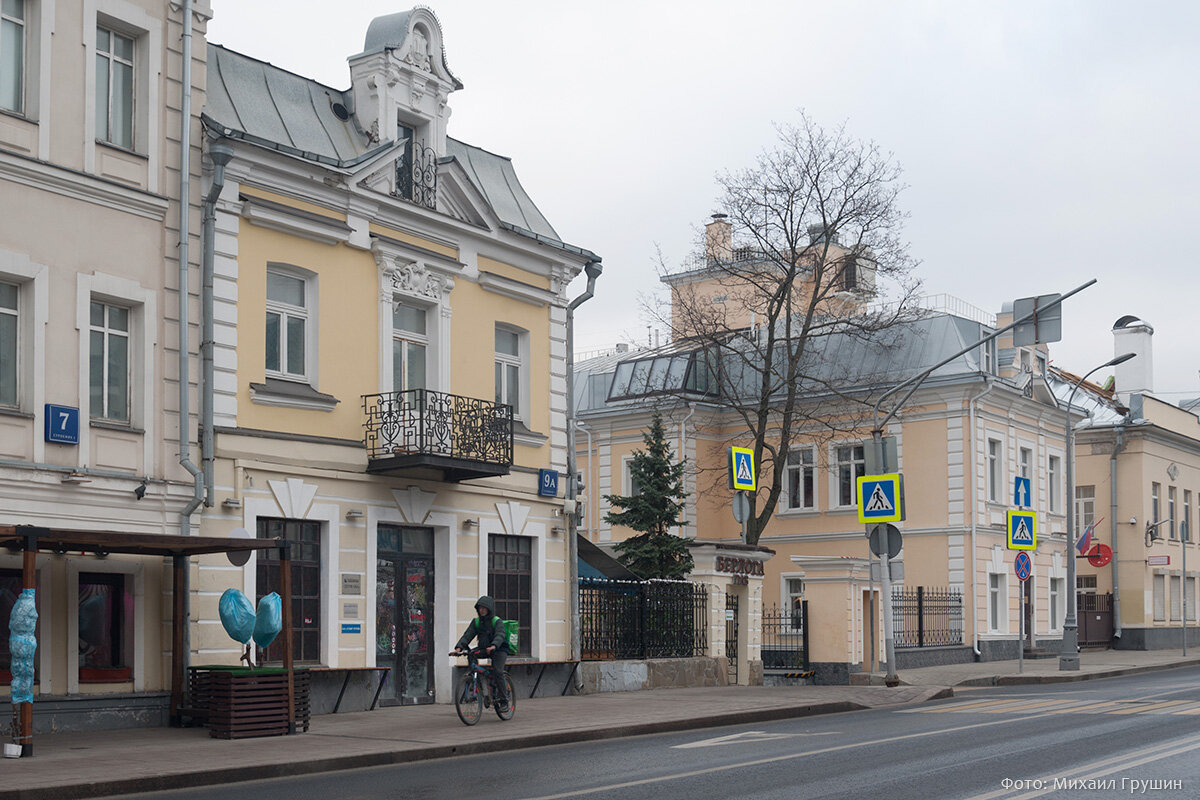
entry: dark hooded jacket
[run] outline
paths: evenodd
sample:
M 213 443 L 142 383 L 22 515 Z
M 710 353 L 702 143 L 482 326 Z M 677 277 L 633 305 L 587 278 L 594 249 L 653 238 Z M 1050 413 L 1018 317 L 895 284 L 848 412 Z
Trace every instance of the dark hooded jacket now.
M 505 626 L 498 624 L 495 612 L 495 604 L 493 598 L 489 596 L 481 596 L 474 606 L 484 606 L 490 613 L 485 617 L 478 617 L 469 622 L 465 631 L 456 645 L 456 649 L 466 649 L 473 638 L 478 637 L 478 646 L 485 649 L 489 646 L 493 646 L 498 651 L 506 647 L 507 641 Z

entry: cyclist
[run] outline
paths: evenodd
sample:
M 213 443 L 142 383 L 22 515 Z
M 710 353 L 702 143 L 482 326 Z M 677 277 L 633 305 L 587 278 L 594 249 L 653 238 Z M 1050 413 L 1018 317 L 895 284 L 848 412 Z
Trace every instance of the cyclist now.
M 504 668 L 508 653 L 506 632 L 503 624 L 497 624 L 497 618 L 494 612 L 495 603 L 491 596 L 481 596 L 474 605 L 478 616 L 470 623 L 450 655 L 455 656 L 462 655 L 473 638 L 477 638 L 481 657 L 491 657 L 491 672 L 496 695 L 496 701 L 501 711 L 506 710 L 508 705 L 507 688 L 504 679 Z

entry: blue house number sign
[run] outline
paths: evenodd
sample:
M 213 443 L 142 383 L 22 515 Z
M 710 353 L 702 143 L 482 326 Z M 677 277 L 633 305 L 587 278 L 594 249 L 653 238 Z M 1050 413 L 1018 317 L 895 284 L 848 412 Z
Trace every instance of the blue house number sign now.
M 45 404 L 44 440 L 47 442 L 63 444 L 78 444 L 79 438 L 79 413 L 78 408 Z
M 559 474 L 556 470 L 546 469 L 539 469 L 538 495 L 545 497 L 557 497 L 558 493 L 558 488 Z

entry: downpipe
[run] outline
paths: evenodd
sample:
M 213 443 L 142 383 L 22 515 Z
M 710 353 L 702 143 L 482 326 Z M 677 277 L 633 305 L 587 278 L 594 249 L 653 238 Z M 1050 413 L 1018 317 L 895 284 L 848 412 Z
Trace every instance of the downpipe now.
M 574 382 L 574 313 L 577 308 L 594 296 L 595 283 L 604 268 L 597 257 L 584 265 L 587 282 L 584 292 L 574 299 L 567 308 L 566 355 L 567 421 L 567 497 L 577 501 L 577 466 L 575 429 L 576 419 Z M 571 660 L 578 661 L 581 655 L 578 553 L 577 538 L 578 514 L 572 513 L 567 516 L 569 584 L 570 638 Z M 575 687 L 578 691 L 582 686 L 582 678 L 576 669 Z
M 214 506 L 215 484 L 214 400 L 214 310 L 215 206 L 224 187 L 226 166 L 232 159 L 234 152 L 230 144 L 216 139 L 207 149 L 213 165 L 212 183 L 202 202 L 202 283 L 201 287 L 202 317 L 200 350 L 201 360 L 200 405 L 200 444 L 204 489 L 204 503 L 206 507 Z
M 969 464 L 964 464 L 964 469 L 969 469 L 971 477 L 971 520 L 970 543 L 971 587 L 973 651 L 977 658 L 981 656 L 979 641 L 977 554 L 978 507 L 977 474 L 975 466 L 977 435 L 977 402 L 993 389 L 994 384 L 985 377 L 985 388 L 969 400 L 970 453 L 971 460 Z
M 1112 579 L 1114 638 L 1120 638 L 1122 634 L 1122 625 L 1120 607 L 1118 544 L 1117 505 L 1118 493 L 1117 489 L 1118 465 L 1118 456 L 1125 445 L 1123 436 L 1124 432 L 1124 418 L 1121 423 L 1114 428 L 1115 434 L 1114 446 L 1110 458 L 1110 522 L 1112 557 L 1111 575 Z M 1073 592 L 1075 587 L 1070 587 Z

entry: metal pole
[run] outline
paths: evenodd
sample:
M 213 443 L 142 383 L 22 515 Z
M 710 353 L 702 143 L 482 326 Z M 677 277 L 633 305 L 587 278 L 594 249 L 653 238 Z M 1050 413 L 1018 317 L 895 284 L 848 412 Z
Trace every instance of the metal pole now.
M 749 511 L 748 510 L 741 521 L 741 535 L 742 543 L 747 544 Z M 746 497 L 746 491 L 740 491 L 736 494 Z M 749 509 L 749 502 L 747 497 L 745 508 Z
M 1182 552 L 1181 563 L 1181 597 L 1182 637 L 1182 655 L 1187 656 L 1187 622 L 1188 618 L 1187 587 L 1187 569 L 1186 558 L 1188 538 L 1190 538 L 1190 531 L 1184 530 L 1181 534 L 1181 548 Z
M 1025 606 L 1025 593 L 1024 580 L 1019 583 L 1020 606 L 1019 623 L 1018 673 L 1023 673 L 1023 659 L 1025 632 L 1024 628 Z
M 899 686 L 899 679 L 896 673 L 891 588 L 889 555 L 886 541 L 880 552 L 881 570 L 881 596 L 884 631 L 884 653 L 887 663 L 887 669 L 885 677 L 885 685 L 889 687 Z M 877 428 L 873 432 L 876 461 L 885 474 L 888 468 L 882 440 L 882 431 Z
M 290 541 L 280 541 L 279 554 L 281 575 L 283 646 L 282 665 L 286 671 L 287 711 L 287 734 L 296 734 L 293 638 L 291 561 L 290 554 Z

